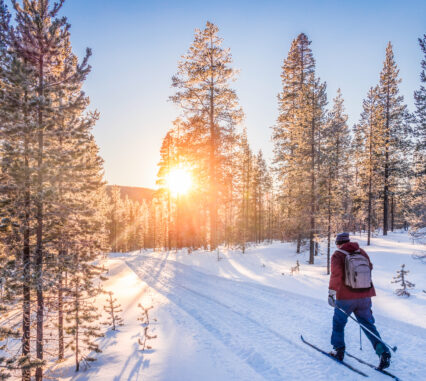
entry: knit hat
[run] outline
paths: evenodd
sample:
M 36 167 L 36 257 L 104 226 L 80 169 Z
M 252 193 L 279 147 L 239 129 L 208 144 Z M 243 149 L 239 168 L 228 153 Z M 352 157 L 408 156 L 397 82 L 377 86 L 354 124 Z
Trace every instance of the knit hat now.
M 336 237 L 336 241 L 335 241 L 337 245 L 341 245 L 342 244 L 350 241 L 349 237 L 349 233 L 344 232 L 339 234 Z

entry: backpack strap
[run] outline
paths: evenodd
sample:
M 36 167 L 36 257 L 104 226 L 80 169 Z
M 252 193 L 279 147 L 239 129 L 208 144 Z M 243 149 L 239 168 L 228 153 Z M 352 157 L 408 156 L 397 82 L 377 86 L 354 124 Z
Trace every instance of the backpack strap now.
M 338 251 L 346 255 L 350 255 L 350 253 L 342 249 L 336 249 L 336 251 Z
M 346 255 L 349 255 L 357 253 L 358 254 L 362 252 L 358 249 L 352 253 L 349 252 L 342 249 L 336 249 L 336 251 L 338 251 Z

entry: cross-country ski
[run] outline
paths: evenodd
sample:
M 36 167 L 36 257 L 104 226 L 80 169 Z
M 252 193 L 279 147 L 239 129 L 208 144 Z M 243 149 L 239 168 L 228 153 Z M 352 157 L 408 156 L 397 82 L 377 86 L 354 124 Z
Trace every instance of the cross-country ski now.
M 385 370 L 377 368 L 378 367 L 374 365 L 370 363 L 369 363 L 362 359 L 351 354 L 347 352 L 346 351 L 346 356 L 348 356 L 356 360 L 362 364 L 366 365 L 375 370 L 382 373 L 398 381 L 402 381 L 400 378 L 389 372 Z
M 300 337 L 303 343 L 304 343 L 326 356 L 340 364 L 346 367 L 356 373 L 364 377 L 368 377 L 369 376 L 361 371 L 362 370 L 357 369 L 343 360 L 340 360 L 333 356 L 329 353 L 321 349 L 315 345 L 305 340 L 302 335 Z

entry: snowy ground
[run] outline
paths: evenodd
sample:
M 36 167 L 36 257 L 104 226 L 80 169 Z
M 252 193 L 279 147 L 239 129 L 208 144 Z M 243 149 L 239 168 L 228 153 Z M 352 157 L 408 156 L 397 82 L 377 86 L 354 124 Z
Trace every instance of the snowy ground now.
M 363 378 L 306 346 L 300 340 L 300 334 L 325 349 L 330 349 L 329 341 L 331 326 L 332 310 L 327 303 L 328 280 L 325 255 L 317 256 L 315 266 L 306 264 L 307 254 L 295 254 L 293 244 L 276 244 L 253 247 L 245 254 L 235 251 L 220 250 L 221 261 L 217 261 L 216 254 L 206 252 L 146 253 L 110 254 L 108 261 L 110 278 L 105 284 L 105 289 L 113 291 L 124 309 L 123 316 L 125 324 L 118 332 L 110 332 L 100 341 L 103 352 L 89 370 L 75 373 L 71 359 L 53 368 L 49 374 L 51 378 L 61 380 L 160 380 L 164 381 L 235 380 L 358 380 Z M 366 249 L 374 264 L 373 278 L 378 296 L 373 299 L 373 308 L 378 328 L 385 340 L 399 347 L 389 370 L 404 380 L 426 380 L 426 292 L 426 265 L 412 258 L 412 254 L 425 250 L 424 245 L 413 244 L 406 233 L 394 233 L 386 238 L 373 238 L 372 246 Z M 155 306 L 151 311 L 152 333 L 159 336 L 151 342 L 153 349 L 147 352 L 141 352 L 137 341 L 142 335 L 137 304 L 141 302 L 145 306 Z M 367 339 L 363 336 L 363 351 L 359 351 L 359 328 L 350 320 L 346 330 L 347 351 L 377 364 L 377 358 Z M 392 294 L 397 285 L 389 283 L 403 262 L 410 271 L 408 279 L 417 285 L 410 298 L 400 298 Z M 369 375 L 374 380 L 391 379 L 348 358 L 350 363 Z M 295 265 L 297 259 L 301 265 L 300 273 L 290 276 L 290 267 Z M 366 237 L 354 237 L 363 247 Z

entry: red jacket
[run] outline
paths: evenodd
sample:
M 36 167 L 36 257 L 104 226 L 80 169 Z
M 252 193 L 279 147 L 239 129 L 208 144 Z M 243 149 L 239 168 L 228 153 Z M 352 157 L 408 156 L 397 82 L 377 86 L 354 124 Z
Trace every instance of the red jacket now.
M 356 299 L 358 298 L 371 297 L 376 295 L 374 286 L 367 290 L 357 291 L 346 286 L 344 281 L 345 273 L 345 254 L 338 251 L 335 251 L 331 258 L 331 273 L 329 285 L 329 289 L 335 290 L 337 292 L 336 297 L 337 300 Z M 341 249 L 349 252 L 353 252 L 359 249 L 362 255 L 364 255 L 368 260 L 370 264 L 370 268 L 373 269 L 373 266 L 366 252 L 358 247 L 360 246 L 355 242 L 348 242 L 342 245 Z

